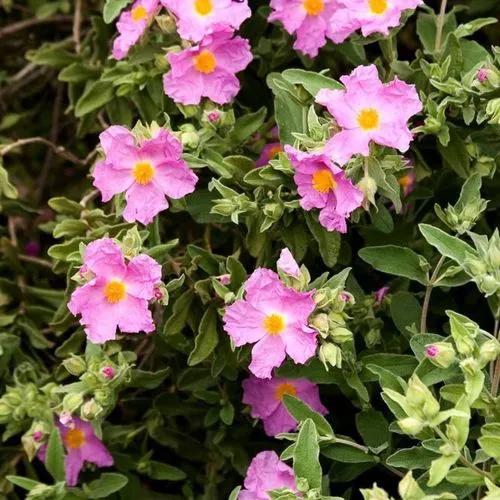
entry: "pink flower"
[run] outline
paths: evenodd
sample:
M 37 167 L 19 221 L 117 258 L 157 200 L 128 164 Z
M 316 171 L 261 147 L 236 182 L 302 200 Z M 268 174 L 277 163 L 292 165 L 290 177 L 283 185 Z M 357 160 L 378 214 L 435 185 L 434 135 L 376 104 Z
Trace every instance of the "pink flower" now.
M 319 222 L 329 231 L 337 231 L 343 233 L 347 231 L 346 221 L 352 211 L 361 206 L 363 199 L 363 193 L 346 178 L 343 170 L 333 164 L 329 158 L 321 153 L 306 153 L 296 150 L 290 146 L 286 146 L 285 150 L 295 170 L 294 180 L 297 185 L 301 208 L 308 211 L 314 208 L 320 209 Z
M 332 28 L 340 35 L 334 41 L 338 43 L 343 41 L 354 31 L 360 28 L 362 33 L 365 37 L 374 33 L 389 34 L 389 29 L 399 25 L 402 12 L 410 9 L 414 9 L 424 2 L 421 0 L 398 0 L 397 2 L 390 0 L 337 0 L 338 4 L 336 9 L 331 19 Z M 342 28 L 348 26 L 351 32 L 348 29 Z
M 414 189 L 414 188 L 416 181 L 416 176 L 415 172 L 413 168 L 411 168 L 406 175 L 403 176 L 398 179 L 398 181 L 403 190 L 403 194 L 406 198 Z
M 385 286 L 383 287 L 382 287 L 376 291 L 374 293 L 375 300 L 377 304 L 381 304 L 384 299 L 390 291 L 390 287 L 386 286 Z
M 476 76 L 477 80 L 481 83 L 487 82 L 489 78 L 489 74 L 488 69 L 484 68 L 481 68 L 477 71 Z
M 231 30 L 223 30 L 207 36 L 196 46 L 177 53 L 171 52 L 167 56 L 171 69 L 164 77 L 164 92 L 176 102 L 188 105 L 198 105 L 204 96 L 219 104 L 229 103 L 239 91 L 240 87 L 239 79 L 234 74 L 245 69 L 252 60 L 252 55 L 248 41 L 238 36 L 233 37 Z
M 435 345 L 432 344 L 425 347 L 425 352 L 426 356 L 432 358 L 436 357 L 439 353 L 439 348 Z
M 62 425 L 66 426 L 70 426 L 73 425 L 73 417 L 70 412 L 66 411 L 63 411 L 59 416 L 59 421 Z
M 149 256 L 142 254 L 132 258 L 127 264 L 119 245 L 109 238 L 103 238 L 87 245 L 84 256 L 84 264 L 96 275 L 91 281 L 75 290 L 68 305 L 69 310 L 75 315 L 81 315 L 80 323 L 84 326 L 85 331 L 90 341 L 94 343 L 103 343 L 108 340 L 115 339 L 117 326 L 123 333 L 152 332 L 155 327 L 148 303 L 154 297 L 154 287 L 161 279 L 161 266 Z
M 252 15 L 247 0 L 243 0 L 236 2 L 232 0 L 161 0 L 162 4 L 174 14 L 177 18 L 177 26 L 179 35 L 183 38 L 197 42 L 201 41 L 204 36 L 211 34 L 221 28 L 230 28 L 237 30 L 244 21 Z
M 375 65 L 357 67 L 349 76 L 344 76 L 340 79 L 347 89 L 343 90 L 321 89 L 316 98 L 317 102 L 326 106 L 342 130 L 334 135 L 325 146 L 325 153 L 331 156 L 336 163 L 343 165 L 355 154 L 369 155 L 369 146 L 371 141 L 384 146 L 395 148 L 403 152 L 407 151 L 413 137 L 407 125 L 409 118 L 422 110 L 422 104 L 414 86 L 407 84 L 397 78 L 384 85 L 380 80 Z
M 243 402 L 251 407 L 251 417 L 262 419 L 267 436 L 275 436 L 280 433 L 292 431 L 297 427 L 297 422 L 288 412 L 283 402 L 284 395 L 288 394 L 296 397 L 304 402 L 317 412 L 325 415 L 328 411 L 322 404 L 319 397 L 319 391 L 317 385 L 305 379 L 287 379 L 275 377 L 269 380 L 260 379 L 252 376 L 243 381 Z
M 248 469 L 244 482 L 245 489 L 241 490 L 238 496 L 238 500 L 269 500 L 268 492 L 276 489 L 287 488 L 297 492 L 293 469 L 279 459 L 278 455 L 273 451 L 265 451 L 257 454 L 253 459 Z
M 117 23 L 117 29 L 120 35 L 114 40 L 112 54 L 116 60 L 120 60 L 126 57 L 131 47 L 137 43 L 155 16 L 159 6 L 159 0 L 137 0 L 133 5 L 131 9 L 121 13 L 120 17 Z
M 32 434 L 33 439 L 35 442 L 39 442 L 42 441 L 43 437 L 43 435 L 42 431 L 36 430 L 38 431 L 33 432 L 33 436 Z
M 294 48 L 311 57 L 315 57 L 318 53 L 319 49 L 326 44 L 326 38 L 333 35 L 332 27 L 330 19 L 335 10 L 335 5 L 334 0 L 271 0 L 270 6 L 274 10 L 269 17 L 269 21 L 280 21 L 288 33 L 296 35 L 296 40 L 294 44 Z
M 97 437 L 94 432 L 91 424 L 82 420 L 78 417 L 74 417 L 74 425 L 71 427 L 67 427 L 61 424 L 57 424 L 66 451 L 65 462 L 65 470 L 66 482 L 70 487 L 75 486 L 78 482 L 79 474 L 86 461 L 100 467 L 105 467 L 112 466 L 114 461 L 112 456 L 102 442 Z M 45 463 L 47 446 L 43 444 L 38 453 L 38 458 Z
M 194 191 L 198 178 L 181 158 L 182 145 L 173 135 L 161 128 L 152 139 L 142 141 L 137 144 L 135 138 L 127 128 L 120 126 L 111 126 L 100 135 L 100 142 L 106 156 L 104 160 L 97 163 L 93 172 L 94 186 L 101 191 L 103 201 L 107 202 L 116 194 L 126 192 L 126 206 L 122 216 L 129 222 L 138 221 L 144 224 L 149 224 L 157 214 L 169 206 L 166 196 L 177 200 Z
M 284 248 L 281 252 L 279 258 L 277 262 L 277 268 L 286 274 L 296 278 L 300 277 L 300 269 L 292 254 L 288 248 Z
M 308 326 L 308 318 L 315 308 L 312 292 L 299 292 L 283 284 L 276 273 L 268 269 L 257 268 L 245 283 L 245 298 L 238 300 L 226 308 L 224 319 L 224 327 L 237 347 L 250 343 L 255 345 L 252 350 L 252 361 L 248 369 L 259 378 L 271 378 L 272 369 L 281 365 L 287 353 L 296 363 L 303 364 L 314 355 L 317 347 L 316 331 Z
M 218 278 L 217 278 L 222 285 L 229 285 L 231 282 L 231 275 L 229 274 L 225 274 L 218 276 Z
M 273 142 L 266 144 L 262 150 L 260 155 L 255 164 L 258 168 L 266 165 L 280 153 L 283 151 L 283 147 L 280 142 Z

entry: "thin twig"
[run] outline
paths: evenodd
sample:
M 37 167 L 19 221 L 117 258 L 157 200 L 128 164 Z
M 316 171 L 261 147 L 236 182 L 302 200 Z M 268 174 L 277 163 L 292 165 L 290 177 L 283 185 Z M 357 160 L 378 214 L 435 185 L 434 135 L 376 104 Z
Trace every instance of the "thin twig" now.
M 25 255 L 19 255 L 18 258 L 22 261 L 39 265 L 43 267 L 48 267 L 46 268 L 52 269 L 52 265 L 49 261 L 36 257 Z
M 436 28 L 435 51 L 436 53 L 440 51 L 441 47 L 443 30 L 444 26 L 446 9 L 447 5 L 447 0 L 441 0 L 440 9 L 439 14 L 436 21 Z
M 99 193 L 100 192 L 96 189 L 94 190 L 93 190 L 82 198 L 80 202 L 80 204 L 82 207 L 86 207 L 87 203 L 96 197 Z
M 0 148 L 0 157 L 6 155 L 12 150 L 25 145 L 37 143 L 43 144 L 53 149 L 56 154 L 76 164 L 81 165 L 85 165 L 85 162 L 66 150 L 63 146 L 57 146 L 57 145 L 44 138 L 40 137 L 31 137 L 29 138 L 21 139 L 5 146 L 2 148 Z
M 427 286 L 425 294 L 422 308 L 420 328 L 420 333 L 426 333 L 427 329 L 427 318 L 430 301 L 431 296 L 437 276 L 445 260 L 445 256 L 441 256 L 440 260 L 439 260 Z
M 74 17 L 67 15 L 57 15 L 52 17 L 42 18 L 33 18 L 17 22 L 0 29 L 0 38 L 11 35 L 15 33 L 38 25 L 54 23 L 72 22 Z
M 81 47 L 81 30 L 82 10 L 82 6 L 83 0 L 76 0 L 75 4 L 75 8 L 73 22 L 73 38 L 75 45 L 75 49 L 76 53 L 80 53 Z

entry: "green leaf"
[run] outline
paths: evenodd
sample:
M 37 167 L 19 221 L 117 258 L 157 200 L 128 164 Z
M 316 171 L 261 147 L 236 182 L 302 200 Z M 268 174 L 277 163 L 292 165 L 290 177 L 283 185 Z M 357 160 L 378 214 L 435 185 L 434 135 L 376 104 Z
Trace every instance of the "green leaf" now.
M 488 25 L 497 23 L 498 19 L 494 17 L 487 18 L 478 18 L 464 24 L 458 26 L 454 33 L 457 38 L 461 38 L 469 36 L 475 33 L 475 32 Z
M 219 341 L 217 327 L 217 312 L 215 307 L 211 307 L 207 309 L 202 318 L 198 330 L 198 334 L 195 340 L 195 347 L 191 352 L 188 359 L 188 365 L 193 366 L 202 362 L 213 352 Z
M 128 482 L 128 478 L 122 474 L 112 473 L 103 473 L 100 478 L 84 486 L 84 490 L 88 498 L 92 499 L 105 498 L 114 493 L 122 489 Z
M 364 463 L 375 462 L 374 457 L 368 453 L 360 449 L 341 443 L 334 443 L 336 444 L 329 445 L 321 450 L 322 455 L 338 462 L 349 463 Z
M 391 316 L 396 326 L 401 333 L 408 335 L 408 331 L 407 329 L 413 325 L 419 325 L 421 314 L 421 307 L 419 302 L 412 293 L 402 291 L 396 293 L 391 296 L 390 305 Z
M 64 452 L 62 440 L 58 429 L 54 427 L 51 432 L 47 445 L 45 465 L 49 472 L 56 481 L 62 481 L 65 479 L 64 456 Z
M 318 434 L 314 423 L 312 419 L 306 419 L 302 425 L 299 432 L 296 443 L 293 456 L 293 468 L 297 478 L 303 478 L 307 480 L 310 489 L 317 488 L 321 488 L 322 478 L 322 473 L 319 461 L 319 453 Z
M 283 78 L 289 82 L 289 83 L 302 85 L 314 98 L 321 89 L 343 89 L 344 87 L 340 83 L 333 79 L 322 74 L 301 69 L 287 69 L 282 74 Z
M 455 261 L 459 264 L 463 264 L 467 257 L 476 253 L 472 247 L 458 238 L 453 236 L 449 235 L 440 229 L 427 224 L 419 224 L 420 231 L 428 243 L 436 248 L 440 254 L 449 258 Z
M 390 434 L 387 420 L 382 413 L 372 408 L 370 408 L 356 414 L 356 426 L 358 431 L 366 445 L 372 448 L 379 448 L 388 446 L 390 439 Z
M 129 387 L 152 389 L 157 388 L 164 380 L 170 372 L 170 368 L 167 368 L 159 370 L 155 372 L 146 371 L 139 369 L 133 369 L 131 372 L 131 380 L 129 383 Z
M 340 249 L 340 242 L 341 240 L 339 232 L 329 232 L 318 222 L 316 216 L 313 216 L 310 212 L 306 212 L 305 215 L 306 223 L 314 238 L 318 243 L 320 254 L 325 264 L 329 267 L 333 268 L 337 262 Z
M 373 267 L 378 270 L 386 273 L 404 277 L 414 280 L 424 285 L 427 285 L 428 279 L 426 274 L 420 265 L 422 262 L 426 263 L 425 259 L 421 256 L 408 248 L 391 245 L 385 246 L 376 246 L 363 248 L 359 252 L 359 256 Z
M 467 485 L 482 486 L 484 483 L 483 476 L 474 470 L 470 469 L 466 467 L 458 467 L 449 471 L 446 477 L 446 480 L 453 484 L 463 485 Z
M 106 0 L 103 11 L 103 16 L 104 22 L 108 24 L 112 22 L 129 3 L 131 3 L 131 0 Z
M 237 500 L 240 492 L 241 490 L 241 486 L 236 486 L 231 492 L 228 498 L 228 500 Z
M 147 475 L 153 479 L 157 480 L 176 481 L 180 481 L 186 479 L 186 473 L 180 469 L 171 465 L 156 461 L 153 460 L 148 463 Z
M 283 401 L 288 411 L 298 422 L 302 422 L 309 418 L 313 421 L 319 434 L 323 436 L 334 436 L 334 431 L 326 419 L 320 414 L 311 409 L 308 405 L 296 397 L 286 394 L 283 399 Z
M 399 450 L 386 459 L 386 463 L 391 466 L 409 470 L 420 469 L 428 470 L 432 461 L 437 458 L 437 454 L 420 446 L 415 446 L 415 447 Z
M 31 479 L 19 476 L 9 475 L 5 478 L 13 484 L 22 488 L 26 490 L 30 491 L 36 486 L 40 484 L 39 482 Z
M 239 144 L 244 142 L 250 138 L 262 125 L 264 122 L 267 112 L 266 107 L 261 107 L 259 110 L 253 113 L 245 114 L 241 117 L 237 119 L 229 136 L 230 141 L 235 144 Z
M 10 182 L 7 170 L 3 167 L 1 157 L 0 159 L 0 193 L 4 196 L 9 199 L 14 199 L 18 198 L 18 192 L 16 187 Z
M 440 457 L 432 462 L 429 472 L 428 486 L 435 486 L 441 482 L 447 475 L 449 470 L 457 461 L 459 457 L 459 453 L 455 453 L 450 455 Z
M 76 104 L 74 113 L 77 118 L 81 118 L 86 115 L 102 107 L 103 106 L 114 97 L 114 90 L 112 84 L 108 82 L 96 81 L 89 84 L 86 88 L 83 94 L 79 99 Z

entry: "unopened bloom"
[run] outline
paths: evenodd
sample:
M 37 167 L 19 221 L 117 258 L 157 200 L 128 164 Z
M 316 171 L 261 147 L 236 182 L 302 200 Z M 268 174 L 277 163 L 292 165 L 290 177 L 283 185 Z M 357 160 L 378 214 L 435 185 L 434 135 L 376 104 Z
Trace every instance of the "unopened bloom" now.
M 113 458 L 101 440 L 98 439 L 94 432 L 91 424 L 82 420 L 77 417 L 73 417 L 74 425 L 70 427 L 57 423 L 66 452 L 65 461 L 65 473 L 67 485 L 71 487 L 77 485 L 79 474 L 83 467 L 85 462 L 89 462 L 99 467 L 105 467 L 112 466 L 114 462 Z M 43 445 L 38 454 L 39 457 L 44 463 L 46 459 L 46 445 Z
M 386 297 L 390 290 L 390 287 L 386 286 L 382 287 L 376 291 L 374 293 L 375 300 L 377 304 L 381 304 L 384 298 Z
M 265 451 L 257 454 L 253 459 L 248 469 L 244 482 L 244 489 L 239 492 L 238 500 L 269 500 L 268 492 L 276 489 L 287 488 L 297 492 L 294 473 L 292 468 L 280 460 L 277 454 L 273 451 Z
M 176 53 L 170 52 L 167 56 L 171 69 L 164 77 L 164 92 L 176 102 L 186 105 L 198 105 L 202 98 L 206 97 L 218 104 L 224 104 L 230 102 L 236 95 L 240 88 L 240 83 L 235 73 L 244 70 L 253 59 L 248 40 L 233 35 L 232 31 L 226 29 L 206 36 L 197 46 L 186 49 Z
M 237 30 L 246 18 L 250 18 L 251 12 L 247 0 L 241 0 L 237 2 L 230 0 L 161 0 L 162 4 L 176 16 L 177 20 L 177 29 L 181 38 L 198 42 L 205 36 L 211 34 L 221 28 L 230 28 Z
M 328 157 L 321 153 L 303 153 L 287 145 L 285 150 L 295 170 L 294 180 L 300 197 L 300 204 L 303 209 L 308 211 L 314 208 L 320 209 L 319 221 L 327 230 L 345 233 L 347 229 L 346 220 L 353 211 L 360 206 L 363 200 L 363 193 L 346 178 L 343 170 L 335 165 Z
M 113 44 L 112 54 L 115 59 L 119 60 L 126 57 L 131 47 L 137 43 L 151 22 L 159 8 L 159 0 L 138 0 L 133 4 L 132 9 L 122 12 L 117 23 L 117 28 L 119 35 L 115 40 Z
M 288 412 L 283 402 L 283 397 L 288 394 L 301 400 L 317 412 L 323 415 L 327 414 L 327 410 L 322 404 L 319 397 L 319 390 L 317 385 L 305 379 L 287 379 L 276 377 L 269 379 L 260 379 L 252 375 L 247 379 L 243 381 L 243 402 L 251 407 L 251 417 L 262 419 L 267 436 L 275 436 L 280 433 L 291 431 L 297 427 L 297 422 Z
M 280 21 L 288 33 L 296 35 L 296 40 L 293 48 L 314 58 L 318 53 L 319 49 L 325 45 L 327 41 L 327 37 L 331 37 L 332 29 L 332 25 L 330 19 L 336 7 L 335 6 L 334 0 L 271 0 L 270 6 L 273 10 L 269 18 L 270 21 Z
M 476 77 L 479 82 L 482 83 L 486 82 L 488 79 L 488 71 L 487 69 L 483 67 L 478 70 L 476 74 Z
M 292 254 L 288 248 L 284 248 L 281 252 L 279 258 L 277 262 L 277 268 L 284 273 L 296 278 L 300 278 L 300 269 Z
M 410 117 L 422 110 L 422 105 L 414 85 L 410 85 L 396 78 L 385 85 L 380 80 L 375 65 L 357 67 L 350 75 L 343 75 L 340 79 L 345 86 L 345 90 L 321 89 L 316 98 L 317 102 L 325 106 L 342 130 L 334 135 L 325 146 L 325 153 L 331 156 L 336 163 L 342 165 L 349 161 L 355 154 L 369 155 L 369 146 L 372 141 L 380 145 L 395 148 L 402 152 L 407 151 L 413 138 L 407 124 Z
M 354 31 L 361 28 L 362 35 L 366 37 L 374 33 L 389 34 L 389 29 L 398 26 L 401 20 L 401 14 L 406 10 L 414 9 L 423 4 L 423 0 L 398 0 L 397 2 L 392 0 L 338 0 L 337 7 L 331 19 L 332 30 L 339 35 L 333 40 L 338 43 L 343 41 L 350 35 L 349 30 Z
M 35 442 L 39 442 L 42 441 L 43 437 L 43 432 L 39 430 L 36 431 L 32 433 L 34 434 L 32 435 L 33 439 Z
M 106 366 L 101 369 L 101 373 L 103 376 L 105 378 L 109 380 L 113 379 L 115 375 L 115 371 L 113 367 L 111 366 Z
M 456 356 L 455 350 L 451 344 L 447 342 L 437 342 L 437 343 L 426 345 L 424 351 L 427 358 L 435 365 L 442 368 L 447 368 L 455 362 Z
M 151 332 L 155 329 L 151 312 L 148 307 L 148 303 L 154 297 L 154 287 L 161 279 L 161 266 L 149 256 L 141 253 L 126 263 L 121 249 L 112 239 L 103 238 L 87 245 L 84 256 L 84 263 L 94 275 L 93 279 L 73 292 L 68 308 L 75 315 L 81 315 L 80 323 L 83 325 L 89 340 L 94 343 L 102 343 L 108 340 L 115 339 L 117 327 L 124 333 Z
M 100 135 L 100 142 L 105 154 L 105 159 L 97 163 L 93 172 L 94 186 L 100 190 L 104 202 L 108 201 L 116 194 L 125 192 L 126 206 L 123 213 L 124 219 L 129 222 L 139 221 L 144 224 L 149 224 L 157 214 L 169 206 L 166 196 L 177 200 L 194 191 L 198 179 L 181 157 L 182 145 L 172 134 L 163 129 L 159 129 L 153 138 L 138 142 L 127 128 L 120 126 L 111 126 Z
M 272 369 L 281 365 L 287 353 L 297 363 L 303 364 L 314 355 L 317 346 L 316 331 L 308 325 L 308 318 L 316 307 L 311 292 L 299 292 L 284 285 L 274 271 L 258 267 L 245 283 L 245 298 L 238 300 L 226 308 L 224 316 L 224 327 L 237 347 L 250 343 L 255 345 L 252 350 L 252 361 L 248 369 L 259 378 L 271 378 Z

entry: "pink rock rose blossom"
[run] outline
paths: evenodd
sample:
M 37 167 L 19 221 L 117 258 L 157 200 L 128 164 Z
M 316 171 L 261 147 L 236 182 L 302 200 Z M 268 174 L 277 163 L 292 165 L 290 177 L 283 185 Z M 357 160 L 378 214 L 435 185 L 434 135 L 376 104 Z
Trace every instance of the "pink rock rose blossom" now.
M 297 492 L 294 473 L 292 468 L 280 460 L 277 454 L 273 451 L 264 451 L 257 454 L 253 459 L 248 469 L 244 482 L 244 489 L 239 492 L 238 500 L 269 500 L 268 492 L 276 489 L 287 488 Z
M 57 423 L 66 452 L 65 461 L 65 473 L 67 486 L 74 487 L 78 482 L 79 473 L 84 466 L 85 462 L 91 463 L 99 467 L 108 467 L 113 465 L 114 461 L 112 456 L 102 442 L 95 434 L 91 424 L 82 420 L 77 417 L 73 417 L 73 426 L 67 426 Z M 47 445 L 43 445 L 38 452 L 38 458 L 45 463 L 46 455 Z
M 346 178 L 343 170 L 335 165 L 328 157 L 321 153 L 306 153 L 298 151 L 290 146 L 286 146 L 285 150 L 295 170 L 294 180 L 297 186 L 301 207 L 307 211 L 316 208 L 320 210 L 319 221 L 328 231 L 337 231 L 343 233 L 347 231 L 347 219 L 352 212 L 362 204 L 364 194 Z
M 248 41 L 238 36 L 234 36 L 230 30 L 223 30 L 207 36 L 197 46 L 189 48 L 177 53 L 171 52 L 167 56 L 171 69 L 164 77 L 164 92 L 176 102 L 186 105 L 196 105 L 200 103 L 202 98 L 206 97 L 218 104 L 225 104 L 231 101 L 239 91 L 240 83 L 235 74 L 247 67 L 252 60 L 252 55 Z
M 266 165 L 280 153 L 283 151 L 283 147 L 280 142 L 272 142 L 265 145 L 262 150 L 260 155 L 255 164 L 256 167 L 262 167 Z
M 377 304 L 380 305 L 388 294 L 390 290 L 390 287 L 386 286 L 384 286 L 374 292 L 374 297 Z
M 181 38 L 197 42 L 201 41 L 203 37 L 210 34 L 222 28 L 230 28 L 237 30 L 246 18 L 250 18 L 251 12 L 247 0 L 236 2 L 229 0 L 161 0 L 162 4 L 176 16 L 177 20 L 177 29 Z
M 334 0 L 271 0 L 270 6 L 274 10 L 269 17 L 269 21 L 280 21 L 288 33 L 296 35 L 296 40 L 294 44 L 295 49 L 311 57 L 315 57 L 318 53 L 319 49 L 325 45 L 327 41 L 327 37 L 335 37 L 333 28 L 330 19 L 336 8 Z
M 276 377 L 266 380 L 251 376 L 243 382 L 243 402 L 251 407 L 251 417 L 262 419 L 265 432 L 268 436 L 275 436 L 280 433 L 292 431 L 297 427 L 297 422 L 288 412 L 283 402 L 284 395 L 288 394 L 301 400 L 317 412 L 323 415 L 327 414 L 327 410 L 322 404 L 319 397 L 319 390 L 317 385 L 305 379 L 287 379 Z
M 252 350 L 252 359 L 249 369 L 258 378 L 271 378 L 272 369 L 282 364 L 287 354 L 297 363 L 303 364 L 314 355 L 317 345 L 317 332 L 308 325 L 308 318 L 316 307 L 311 292 L 299 292 L 284 285 L 276 273 L 268 269 L 257 268 L 245 283 L 245 298 L 238 300 L 226 308 L 224 316 L 224 327 L 235 345 L 255 344 Z
M 323 89 L 317 94 L 316 101 L 326 107 L 342 130 L 334 135 L 325 146 L 325 154 L 329 154 L 336 163 L 343 165 L 347 162 L 356 154 L 369 155 L 369 146 L 372 141 L 380 145 L 397 149 L 402 152 L 407 151 L 413 138 L 407 124 L 410 117 L 421 111 L 422 105 L 414 85 L 410 85 L 396 78 L 385 85 L 380 80 L 375 65 L 357 67 L 350 75 L 346 75 L 340 78 L 346 90 L 337 90 Z
M 284 248 L 281 252 L 279 258 L 277 262 L 277 268 L 284 273 L 296 278 L 300 277 L 300 269 L 292 254 L 288 248 Z
M 117 327 L 123 333 L 152 332 L 155 328 L 151 312 L 147 306 L 154 295 L 154 287 L 161 279 L 161 266 L 149 256 L 141 253 L 126 263 L 119 245 L 109 238 L 102 238 L 87 245 L 84 256 L 84 263 L 93 274 L 93 278 L 87 283 L 74 291 L 68 304 L 69 310 L 75 315 L 81 315 L 80 323 L 83 325 L 88 338 L 92 343 L 103 343 L 116 337 Z
M 189 168 L 185 161 L 181 159 L 182 145 L 172 134 L 163 129 L 159 129 L 153 138 L 138 142 L 127 128 L 120 126 L 111 126 L 100 135 L 100 142 L 105 154 L 105 159 L 97 163 L 93 172 L 94 186 L 100 190 L 104 202 L 108 201 L 116 194 L 125 192 L 126 206 L 122 216 L 129 222 L 139 221 L 143 224 L 150 224 L 156 215 L 170 206 L 165 196 L 175 199 L 179 199 L 194 191 L 198 178 Z
M 423 0 L 337 0 L 337 7 L 330 21 L 336 34 L 334 41 L 338 43 L 342 42 L 355 30 L 360 29 L 363 36 L 368 36 L 374 33 L 379 33 L 385 35 L 389 35 L 389 29 L 398 26 L 401 21 L 401 14 L 406 10 L 414 9 L 423 4 Z
M 120 35 L 114 40 L 112 54 L 116 60 L 120 60 L 126 57 L 131 47 L 137 43 L 151 22 L 158 10 L 159 4 L 159 0 L 138 0 L 133 4 L 132 9 L 122 12 L 117 23 L 117 29 Z

